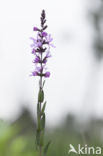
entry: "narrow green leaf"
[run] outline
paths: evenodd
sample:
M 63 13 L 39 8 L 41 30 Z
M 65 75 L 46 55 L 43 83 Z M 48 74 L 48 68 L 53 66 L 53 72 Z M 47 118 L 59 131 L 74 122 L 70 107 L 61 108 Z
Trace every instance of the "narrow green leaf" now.
M 36 135 L 36 142 L 39 147 L 40 144 L 40 132 L 37 128 Z
M 40 105 L 38 101 L 37 108 L 37 115 L 39 115 L 40 111 Z
M 44 100 L 44 94 L 43 90 L 40 89 L 38 96 L 38 101 L 42 103 Z
M 45 79 L 43 82 L 43 88 L 45 84 Z
M 43 130 L 45 127 L 45 113 L 43 113 L 41 120 L 41 129 Z
M 46 101 L 43 105 L 41 112 L 41 114 L 43 114 L 45 110 L 46 105 Z
M 48 149 L 51 143 L 51 141 L 49 141 L 46 145 L 44 149 L 44 156 L 46 156 Z
M 42 129 L 41 128 L 41 124 L 40 113 L 38 116 L 38 123 L 37 127 L 38 125 L 38 130 Z

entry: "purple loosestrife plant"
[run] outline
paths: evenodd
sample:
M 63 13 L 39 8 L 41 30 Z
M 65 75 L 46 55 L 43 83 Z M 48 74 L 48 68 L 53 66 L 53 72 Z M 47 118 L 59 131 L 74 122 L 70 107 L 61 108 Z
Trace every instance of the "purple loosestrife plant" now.
M 37 123 L 36 138 L 36 142 L 37 148 L 39 152 L 39 156 L 45 156 L 47 152 L 50 142 L 50 140 L 44 147 L 44 142 L 45 124 L 45 112 L 46 102 L 44 102 L 44 93 L 43 89 L 45 82 L 45 78 L 49 78 L 50 77 L 50 73 L 47 69 L 46 65 L 47 65 L 48 58 L 50 58 L 51 57 L 50 50 L 51 47 L 55 47 L 54 46 L 52 43 L 53 39 L 50 34 L 49 34 L 46 32 L 47 26 L 45 23 L 46 23 L 45 15 L 45 11 L 43 10 L 41 14 L 41 19 L 40 17 L 41 23 L 41 28 L 35 27 L 33 29 L 37 34 L 37 35 L 36 39 L 31 37 L 30 39 L 33 41 L 33 44 L 31 45 L 32 49 L 32 54 L 34 55 L 34 59 L 33 61 L 35 68 L 36 69 L 32 72 L 32 76 L 38 76 L 39 78 L 39 91 L 38 95 L 37 112 Z

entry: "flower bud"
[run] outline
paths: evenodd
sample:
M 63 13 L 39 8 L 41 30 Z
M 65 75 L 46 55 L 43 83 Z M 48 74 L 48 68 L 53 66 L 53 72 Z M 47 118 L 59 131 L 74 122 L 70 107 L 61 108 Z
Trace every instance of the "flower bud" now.
M 46 72 L 44 76 L 47 78 L 50 77 L 50 72 Z
M 33 31 L 39 31 L 39 30 L 36 26 L 35 28 L 34 26 Z

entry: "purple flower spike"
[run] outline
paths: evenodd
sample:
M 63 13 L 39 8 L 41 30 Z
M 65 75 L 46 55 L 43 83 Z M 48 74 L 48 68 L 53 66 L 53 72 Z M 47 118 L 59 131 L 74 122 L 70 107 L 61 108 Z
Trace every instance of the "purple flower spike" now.
M 33 76 L 38 76 L 48 78 L 46 77 L 50 77 L 50 72 L 47 71 L 47 67 L 46 66 L 49 58 L 51 57 L 50 50 L 51 47 L 55 47 L 54 46 L 52 43 L 53 39 L 50 33 L 49 35 L 46 31 L 46 30 L 48 26 L 44 23 L 46 23 L 45 12 L 43 9 L 41 16 L 41 28 L 35 27 L 32 29 L 37 32 L 36 38 L 31 37 L 30 39 L 34 42 L 33 43 L 31 46 L 32 50 L 32 54 L 34 54 L 35 58 L 34 57 L 33 63 L 35 64 L 36 68 L 35 67 L 35 72 L 32 73 Z
M 49 78 L 50 76 L 50 72 L 46 72 L 45 75 L 46 78 Z
M 39 31 L 39 30 L 36 26 L 35 28 L 34 26 L 33 31 Z

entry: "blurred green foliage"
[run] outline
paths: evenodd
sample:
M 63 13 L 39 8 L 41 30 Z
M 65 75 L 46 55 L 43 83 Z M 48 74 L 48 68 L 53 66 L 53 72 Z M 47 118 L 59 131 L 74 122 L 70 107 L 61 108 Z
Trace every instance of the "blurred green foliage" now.
M 73 115 L 69 115 L 61 125 L 56 128 L 51 129 L 50 127 L 46 132 L 45 136 L 45 143 L 47 143 L 49 139 L 50 140 L 52 141 L 50 147 L 48 151 L 47 156 L 68 156 L 69 145 L 70 144 L 72 144 L 76 149 L 78 144 L 85 145 L 83 144 L 87 144 L 90 146 L 94 146 L 94 147 L 98 146 L 102 147 L 102 137 L 103 121 L 101 120 L 93 119 L 89 121 L 86 123 L 80 124 Z M 0 156 L 38 156 L 38 153 L 36 152 L 35 141 L 35 123 L 32 119 L 27 111 L 25 111 L 20 117 L 18 120 L 11 124 L 6 123 L 8 122 L 0 121 Z M 70 153 L 72 154 L 69 154 L 71 156 L 78 155 L 76 154 Z

